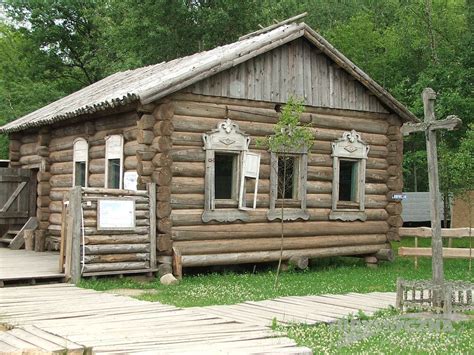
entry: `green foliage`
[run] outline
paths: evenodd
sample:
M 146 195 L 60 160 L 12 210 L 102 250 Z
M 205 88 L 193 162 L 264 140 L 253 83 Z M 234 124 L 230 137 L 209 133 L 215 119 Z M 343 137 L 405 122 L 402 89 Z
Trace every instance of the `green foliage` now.
M 312 145 L 313 136 L 309 127 L 301 126 L 300 117 L 304 110 L 303 101 L 290 97 L 287 102 L 283 107 L 278 121 L 274 127 L 274 134 L 268 137 L 258 140 L 258 145 L 268 147 L 270 151 L 282 153 L 287 153 L 304 149 L 310 149 Z
M 385 312 L 369 317 L 363 321 L 356 321 L 354 325 L 351 320 L 339 320 L 340 323 L 330 324 L 317 324 L 313 326 L 301 324 L 292 324 L 288 326 L 278 325 L 274 330 L 282 332 L 296 341 L 298 345 L 308 347 L 316 354 L 458 354 L 471 353 L 474 346 L 474 320 L 455 323 L 449 321 L 423 319 L 404 319 L 392 312 Z
M 437 1 L 416 0 L 412 1 L 387 0 L 383 1 L 365 0 L 353 1 L 319 0 L 145 0 L 141 1 L 129 0 L 7 0 L 1 3 L 0 30 L 0 124 L 21 116 L 118 70 L 125 70 L 176 58 L 237 40 L 239 36 L 288 17 L 307 11 L 306 23 L 320 32 L 348 57 L 387 89 L 417 115 L 422 118 L 421 92 L 428 85 L 438 92 L 436 108 L 439 119 L 453 113 L 463 119 L 464 125 L 460 131 L 443 133 L 441 139 L 446 147 L 448 155 L 455 155 L 472 119 L 471 113 L 474 107 L 472 94 L 473 72 L 472 39 L 473 7 L 471 2 L 463 0 Z M 414 190 L 414 166 L 418 164 L 417 176 L 418 190 L 427 190 L 426 171 L 423 167 L 424 137 L 420 134 L 407 138 L 404 169 L 406 190 Z M 5 157 L 5 140 L 0 140 L 0 156 Z

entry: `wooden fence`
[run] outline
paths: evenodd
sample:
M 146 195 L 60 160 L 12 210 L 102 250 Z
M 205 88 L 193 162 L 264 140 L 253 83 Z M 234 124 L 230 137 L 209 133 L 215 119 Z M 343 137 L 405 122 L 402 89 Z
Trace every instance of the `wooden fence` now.
M 81 276 L 87 276 L 138 273 L 148 273 L 156 271 L 156 185 L 148 184 L 146 191 L 137 191 L 95 188 L 86 188 L 76 187 L 71 190 L 67 199 L 64 203 L 61 233 L 61 265 L 66 275 L 72 282 L 77 283 Z
M 428 227 L 420 227 L 416 228 L 399 228 L 400 237 L 415 237 L 415 247 L 400 247 L 398 251 L 398 256 L 411 257 L 415 257 L 415 267 L 418 267 L 418 257 L 432 257 L 432 252 L 431 248 L 422 247 L 418 247 L 418 238 L 432 238 L 432 230 Z M 474 228 L 441 228 L 441 236 L 444 238 L 463 238 L 467 237 L 474 238 Z M 449 247 L 447 248 L 443 248 L 443 258 L 461 258 L 472 259 L 474 256 L 472 249 L 466 248 L 453 248 Z

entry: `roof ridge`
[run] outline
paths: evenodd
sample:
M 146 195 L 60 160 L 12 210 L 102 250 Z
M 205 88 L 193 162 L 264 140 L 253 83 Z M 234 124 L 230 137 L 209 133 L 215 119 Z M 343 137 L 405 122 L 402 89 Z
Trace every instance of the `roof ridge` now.
M 242 36 L 238 39 L 239 41 L 247 39 L 264 33 L 269 32 L 281 26 L 289 24 L 307 16 L 307 12 L 305 12 L 287 19 L 276 23 L 266 27 L 262 27 L 261 29 Z

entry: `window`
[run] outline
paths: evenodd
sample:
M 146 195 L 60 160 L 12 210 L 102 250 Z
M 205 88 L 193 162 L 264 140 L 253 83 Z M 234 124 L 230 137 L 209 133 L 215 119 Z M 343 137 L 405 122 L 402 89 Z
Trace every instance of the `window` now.
M 87 185 L 88 158 L 88 144 L 86 140 L 82 138 L 79 138 L 74 141 L 73 146 L 73 186 L 79 186 L 86 187 Z
M 357 190 L 357 185 L 358 169 L 359 163 L 355 161 L 339 160 L 339 201 L 351 201 L 356 202 L 358 201 Z
M 278 156 L 278 176 L 277 189 L 278 199 L 297 199 L 298 193 L 297 162 L 297 158 L 293 156 Z
M 214 184 L 215 192 L 215 199 L 231 199 L 235 198 L 236 194 L 235 187 L 236 189 L 236 178 L 238 159 L 238 155 L 234 154 L 225 154 L 215 153 L 215 180 Z
M 281 207 L 283 203 L 283 217 L 285 220 L 308 219 L 309 215 L 306 209 L 306 192 L 307 170 L 307 149 L 289 152 L 283 154 L 276 152 L 271 152 L 270 185 L 270 208 L 267 214 L 268 220 L 282 219 L 282 214 Z
M 105 178 L 106 188 L 118 189 L 122 188 L 123 166 L 123 137 L 120 135 L 113 135 L 106 138 L 106 153 L 105 151 L 106 161 Z
M 218 124 L 216 129 L 203 135 L 204 147 L 206 152 L 205 189 L 205 203 L 202 218 L 203 222 L 214 220 L 221 222 L 229 222 L 237 220 L 248 221 L 246 202 L 246 179 L 251 178 L 256 179 L 254 194 L 254 209 L 256 204 L 256 198 L 260 156 L 253 153 L 248 153 L 250 138 L 240 130 L 237 124 L 228 119 Z
M 353 130 L 350 132 L 344 132 L 343 136 L 332 144 L 333 168 L 332 195 L 332 207 L 329 218 L 335 220 L 351 221 L 358 220 L 366 221 L 365 204 L 365 177 L 366 163 L 369 147 L 361 138 L 360 134 Z

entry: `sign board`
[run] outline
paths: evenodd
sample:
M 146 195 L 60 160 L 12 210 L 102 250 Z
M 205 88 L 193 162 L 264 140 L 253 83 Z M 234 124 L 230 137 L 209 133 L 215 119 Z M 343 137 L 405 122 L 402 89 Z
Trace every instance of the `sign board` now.
M 391 199 L 393 201 L 400 201 L 405 200 L 407 199 L 407 195 L 404 193 L 393 193 Z
M 118 198 L 114 199 L 109 198 L 98 200 L 97 211 L 97 230 L 126 230 L 135 228 L 135 202 L 134 200 Z
M 129 190 L 137 191 L 138 173 L 135 171 L 128 171 L 124 173 L 124 189 Z

